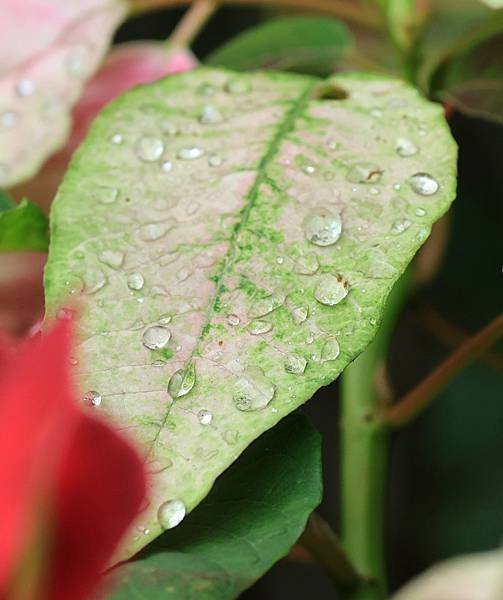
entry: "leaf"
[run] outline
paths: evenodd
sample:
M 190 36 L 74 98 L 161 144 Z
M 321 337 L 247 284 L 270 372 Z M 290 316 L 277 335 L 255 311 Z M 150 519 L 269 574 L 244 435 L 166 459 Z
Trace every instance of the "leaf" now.
M 320 437 L 304 416 L 298 414 L 290 416 L 276 428 L 255 441 L 239 460 L 218 480 L 209 495 L 179 528 L 162 536 L 138 559 L 118 569 L 114 576 L 120 587 L 110 596 L 114 600 L 129 599 L 136 592 L 135 597 L 173 599 L 194 596 L 201 600 L 210 599 L 226 600 L 234 598 L 261 576 L 280 558 L 286 554 L 303 531 L 308 517 L 321 500 L 322 486 Z
M 211 54 L 205 62 L 210 65 L 221 66 L 237 70 L 264 69 L 284 70 L 317 75 L 328 75 L 334 72 L 337 65 L 344 58 L 351 48 L 352 43 L 350 31 L 338 20 L 327 17 L 322 18 L 298 16 L 289 16 L 266 22 L 239 35 Z
M 482 2 L 488 6 L 493 9 L 499 9 L 503 8 L 503 0 L 481 0 Z
M 8 194 L 1 190 L 0 191 L 0 212 L 14 208 L 16 205 L 14 201 L 12 200 Z
M 503 595 L 503 552 L 500 550 L 459 557 L 437 564 L 408 583 L 393 596 L 393 600 L 475 600 L 499 600 Z
M 74 158 L 53 206 L 51 249 L 45 276 L 47 308 L 54 314 L 70 292 L 80 293 L 87 312 L 80 325 L 79 372 L 84 390 L 98 390 L 103 398 L 99 411 L 132 434 L 143 447 L 153 475 L 152 502 L 142 520 L 150 533 L 125 545 L 123 557 L 131 555 L 162 531 L 157 509 L 170 499 L 181 500 L 190 512 L 208 492 L 216 479 L 253 440 L 338 376 L 372 339 L 389 291 L 454 196 L 456 150 L 439 106 L 429 103 L 401 81 L 350 73 L 325 80 L 277 73 L 237 74 L 224 70 L 198 69 L 129 92 L 103 110 Z
M 23 250 L 32 250 L 47 251 L 49 243 L 48 220 L 45 214 L 41 211 L 39 207 L 25 199 L 20 204 L 6 210 L 0 211 L 0 252 L 4 251 Z
M 389 30 L 392 38 L 400 49 L 407 51 L 411 48 L 416 41 L 417 37 L 429 14 L 431 0 L 386 0 L 386 10 Z
M 43 0 L 5 0 L 0 13 L 0 29 L 2 33 L 0 47 L 0 186 L 9 187 L 33 175 L 47 157 L 62 146 L 69 132 L 71 119 L 70 110 L 80 96 L 84 84 L 103 58 L 114 30 L 126 13 L 127 5 L 121 0 L 55 0 L 49 3 Z

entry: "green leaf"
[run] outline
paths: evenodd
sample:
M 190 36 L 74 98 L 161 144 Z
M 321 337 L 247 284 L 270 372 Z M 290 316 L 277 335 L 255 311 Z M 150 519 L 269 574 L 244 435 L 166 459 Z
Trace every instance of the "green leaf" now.
M 428 16 L 429 12 L 429 0 L 386 0 L 386 10 L 389 30 L 392 38 L 400 49 L 407 51 L 412 47 Z
M 327 17 L 322 18 L 297 16 L 289 16 L 269 21 L 239 35 L 210 55 L 206 62 L 210 65 L 225 67 L 237 70 L 268 69 L 290 71 L 324 76 L 333 73 L 340 62 L 351 49 L 352 41 L 350 31 L 338 20 Z
M 320 437 L 304 416 L 297 414 L 290 416 L 273 431 L 268 432 L 256 441 L 230 469 L 219 478 L 210 494 L 179 528 L 162 536 L 147 549 L 140 558 L 120 568 L 114 575 L 119 587 L 110 595 L 113 600 L 140 598 L 171 600 L 194 596 L 201 600 L 212 599 L 225 600 L 234 598 L 261 576 L 278 560 L 286 554 L 303 531 L 308 517 L 321 500 L 322 486 Z
M 0 189 L 0 212 L 14 208 L 16 204 L 10 197 L 7 193 Z
M 502 9 L 503 7 L 503 0 L 481 0 L 482 2 L 488 6 L 493 9 Z
M 9 197 L 0 195 L 0 252 L 4 251 L 25 250 L 47 251 L 49 243 L 48 224 L 48 219 L 39 207 L 25 199 L 21 201 L 20 205 L 9 206 Z
M 345 74 L 325 80 L 278 73 L 238 74 L 223 70 L 199 69 L 130 91 L 103 110 L 74 158 L 53 206 L 51 247 L 45 278 L 48 314 L 55 314 L 69 292 L 80 293 L 85 310 L 79 327 L 78 372 L 83 388 L 100 394 L 99 411 L 132 435 L 144 450 L 154 476 L 151 503 L 142 520 L 150 534 L 127 542 L 122 557 L 132 555 L 161 532 L 167 523 L 157 515 L 161 504 L 177 498 L 191 511 L 207 493 L 217 478 L 252 441 L 330 382 L 365 348 L 375 333 L 388 293 L 429 233 L 432 223 L 448 209 L 455 190 L 456 151 L 440 107 L 423 99 L 415 89 L 399 81 L 362 74 Z

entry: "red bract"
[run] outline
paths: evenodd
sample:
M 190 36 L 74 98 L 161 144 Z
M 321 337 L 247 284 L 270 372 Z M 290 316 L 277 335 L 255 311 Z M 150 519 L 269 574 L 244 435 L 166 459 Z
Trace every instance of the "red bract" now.
M 0 493 L 0 597 L 29 597 L 52 600 L 78 600 L 88 597 L 98 586 L 101 574 L 110 563 L 114 551 L 129 525 L 138 513 L 145 496 L 146 484 L 141 459 L 129 444 L 109 426 L 86 411 L 76 400 L 69 371 L 71 324 L 61 321 L 51 332 L 30 339 L 14 354 L 0 348 L 0 422 L 0 475 L 2 482 Z M 27 592 L 23 574 L 27 570 L 36 574 Z

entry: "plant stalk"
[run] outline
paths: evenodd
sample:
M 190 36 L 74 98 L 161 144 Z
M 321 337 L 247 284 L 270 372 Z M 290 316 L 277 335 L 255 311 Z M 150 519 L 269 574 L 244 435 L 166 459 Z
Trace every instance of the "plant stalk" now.
M 190 47 L 193 41 L 209 20 L 217 9 L 219 4 L 218 0 L 195 0 L 188 9 L 167 41 L 173 48 Z
M 388 451 L 388 432 L 383 424 L 377 417 L 387 399 L 379 396 L 375 377 L 385 369 L 387 351 L 396 320 L 411 282 L 411 273 L 407 271 L 397 283 L 390 294 L 379 330 L 374 340 L 368 347 L 344 372 L 342 380 L 341 457 L 341 515 L 343 547 L 355 569 L 366 579 L 349 597 L 353 600 L 383 600 L 386 596 L 386 580 L 384 538 L 384 524 Z

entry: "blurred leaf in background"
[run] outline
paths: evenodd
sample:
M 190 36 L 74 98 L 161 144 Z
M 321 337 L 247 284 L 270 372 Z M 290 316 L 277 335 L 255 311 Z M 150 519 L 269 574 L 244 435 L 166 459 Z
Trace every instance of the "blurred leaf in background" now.
M 49 243 L 48 220 L 45 214 L 38 207 L 24 198 L 18 206 L 10 200 L 5 194 L 0 193 L 0 252 L 6 251 L 25 250 L 46 251 Z

